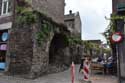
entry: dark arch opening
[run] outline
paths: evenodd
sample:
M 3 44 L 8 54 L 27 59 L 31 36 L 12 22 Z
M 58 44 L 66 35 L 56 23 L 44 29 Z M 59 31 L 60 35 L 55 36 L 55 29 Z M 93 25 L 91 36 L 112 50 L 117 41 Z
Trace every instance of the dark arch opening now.
M 68 43 L 66 40 L 66 36 L 62 34 L 55 34 L 51 42 L 49 52 L 49 64 L 63 65 L 65 63 L 64 60 L 65 58 L 64 49 L 67 47 Z

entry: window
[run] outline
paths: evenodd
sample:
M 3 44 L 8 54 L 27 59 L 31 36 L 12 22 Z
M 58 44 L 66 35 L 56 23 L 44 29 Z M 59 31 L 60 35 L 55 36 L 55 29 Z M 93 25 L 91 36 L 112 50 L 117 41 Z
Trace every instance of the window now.
M 2 0 L 2 6 L 1 11 L 1 15 L 4 15 L 9 14 L 10 10 L 10 0 Z

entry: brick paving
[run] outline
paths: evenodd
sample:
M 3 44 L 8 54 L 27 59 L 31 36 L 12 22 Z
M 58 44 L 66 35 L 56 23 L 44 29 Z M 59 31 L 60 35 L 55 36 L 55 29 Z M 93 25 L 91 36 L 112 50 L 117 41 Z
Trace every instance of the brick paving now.
M 0 74 L 0 83 L 71 83 L 71 79 L 70 75 L 71 73 L 69 68 L 68 70 L 67 70 L 63 72 L 52 74 L 48 74 L 50 75 L 43 76 L 34 80 L 27 79 L 10 76 L 7 76 Z M 117 83 L 117 78 L 113 76 L 103 75 L 92 75 L 91 79 L 92 83 Z M 76 76 L 75 83 L 85 83 L 78 80 L 81 80 L 83 77 L 83 75 L 79 73 L 78 74 L 79 65 L 77 65 L 76 68 L 76 75 L 75 73 Z

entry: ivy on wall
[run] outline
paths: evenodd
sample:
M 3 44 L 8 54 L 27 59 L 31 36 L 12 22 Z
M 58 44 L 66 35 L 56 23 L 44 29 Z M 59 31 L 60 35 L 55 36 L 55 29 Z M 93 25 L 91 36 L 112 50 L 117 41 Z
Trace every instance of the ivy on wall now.
M 107 43 L 110 47 L 111 45 L 110 37 L 112 33 L 113 34 L 116 30 L 117 28 L 116 21 L 120 20 L 124 20 L 125 18 L 125 16 L 115 15 L 117 14 L 113 14 L 112 13 L 111 18 L 107 19 L 109 18 L 105 18 L 110 21 L 108 26 L 105 31 L 102 35 L 106 38 L 107 42 Z
M 16 11 L 16 20 L 15 22 L 20 24 L 22 25 L 24 24 L 31 25 L 35 23 L 39 23 L 39 30 L 36 35 L 36 39 L 39 46 L 42 46 L 43 43 L 46 42 L 46 38 L 47 39 L 52 35 L 49 33 L 54 32 L 52 33 L 58 32 L 58 29 L 63 32 L 61 34 L 65 35 L 64 36 L 64 40 L 66 45 L 68 44 L 69 46 L 73 46 L 78 44 L 81 45 L 85 46 L 85 47 L 87 50 L 92 49 L 94 49 L 99 50 L 98 46 L 94 44 L 90 43 L 86 41 L 84 41 L 77 37 L 72 37 L 66 34 L 62 31 L 66 31 L 66 27 L 64 25 L 55 23 L 51 18 L 49 18 L 45 15 L 37 11 L 32 10 L 30 6 L 27 2 L 24 2 L 24 0 L 18 0 L 21 2 L 17 2 Z M 58 28 L 59 27 L 61 28 Z
M 39 31 L 38 31 L 36 36 L 37 36 L 36 38 L 39 46 L 41 46 L 43 43 L 44 41 L 45 43 L 46 39 L 50 37 L 50 33 L 52 32 L 54 33 L 60 31 L 60 33 L 66 35 L 65 33 L 66 29 L 66 27 L 64 25 L 60 24 L 58 24 L 52 20 L 52 19 L 48 17 L 44 14 L 40 12 L 33 10 L 31 8 L 29 4 L 28 2 L 27 4 L 27 0 L 16 0 L 17 2 L 15 13 L 16 13 L 15 16 L 16 14 L 15 23 L 16 23 L 22 26 L 25 24 L 30 26 L 31 25 L 35 23 L 38 23 L 39 25 Z M 66 40 L 67 36 L 65 39 Z M 64 42 L 66 43 L 68 42 Z
M 88 53 L 88 51 L 92 50 L 96 51 L 97 54 L 101 53 L 100 52 L 100 45 L 98 44 L 87 41 L 84 41 L 77 37 L 73 37 L 69 36 L 68 38 L 69 46 L 82 45 L 84 48 L 85 53 L 89 54 Z
M 70 43 L 68 44 L 71 45 L 82 44 L 82 40 L 80 38 L 68 36 L 68 40 L 66 40 Z
M 28 0 L 16 0 L 15 5 L 16 6 L 14 12 L 15 10 L 15 18 L 16 16 L 15 21 L 16 23 L 25 24 L 32 24 L 36 22 L 36 15 L 34 14 L 30 5 L 27 1 Z
M 29 12 L 24 12 L 17 16 L 16 19 L 16 23 L 25 24 L 34 24 L 36 21 L 35 14 L 34 16 L 33 12 L 31 12 L 27 11 Z
M 54 32 L 54 25 L 49 22 L 45 20 L 43 20 L 40 27 L 40 30 L 37 34 L 37 40 L 39 45 L 41 46 L 42 45 L 44 41 L 50 37 L 50 33 L 53 32 Z

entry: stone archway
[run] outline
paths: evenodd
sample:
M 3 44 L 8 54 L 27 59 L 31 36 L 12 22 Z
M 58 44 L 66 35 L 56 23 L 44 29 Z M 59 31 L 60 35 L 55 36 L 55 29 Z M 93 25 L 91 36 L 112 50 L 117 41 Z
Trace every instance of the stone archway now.
M 58 34 L 56 33 L 53 38 L 50 45 L 49 56 L 49 64 L 57 65 L 61 65 L 65 64 L 64 60 L 65 62 L 65 56 L 66 56 L 64 51 L 67 46 L 67 43 L 65 37 L 66 39 L 66 36 L 62 34 Z

